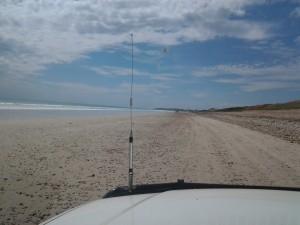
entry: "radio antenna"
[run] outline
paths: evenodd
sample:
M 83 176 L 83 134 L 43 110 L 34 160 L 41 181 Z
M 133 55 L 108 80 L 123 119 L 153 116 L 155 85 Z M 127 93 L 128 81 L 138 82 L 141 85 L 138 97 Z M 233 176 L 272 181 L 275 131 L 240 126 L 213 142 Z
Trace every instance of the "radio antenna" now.
M 130 110 L 130 127 L 129 144 L 129 173 L 128 188 L 129 192 L 132 192 L 133 188 L 133 117 L 132 113 L 133 103 L 133 35 L 131 32 L 131 54 L 132 58 L 131 69 L 131 78 L 130 97 L 130 104 L 129 102 Z

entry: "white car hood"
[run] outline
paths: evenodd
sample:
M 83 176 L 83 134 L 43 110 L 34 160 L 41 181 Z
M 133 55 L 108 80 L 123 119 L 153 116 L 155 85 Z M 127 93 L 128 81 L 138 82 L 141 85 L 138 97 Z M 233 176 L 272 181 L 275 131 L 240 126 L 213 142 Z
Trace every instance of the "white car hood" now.
M 199 189 L 197 190 L 185 190 L 171 191 L 155 194 L 148 194 L 109 198 L 98 200 L 70 210 L 55 217 L 43 223 L 49 225 L 139 225 L 207 225 L 300 225 L 300 192 L 288 191 L 264 190 L 226 189 Z

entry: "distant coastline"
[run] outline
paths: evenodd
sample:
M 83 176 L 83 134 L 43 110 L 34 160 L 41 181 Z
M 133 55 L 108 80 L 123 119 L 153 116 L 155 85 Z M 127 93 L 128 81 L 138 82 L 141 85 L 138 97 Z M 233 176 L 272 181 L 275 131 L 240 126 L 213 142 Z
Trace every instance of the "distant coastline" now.
M 196 109 L 192 109 L 172 108 L 156 108 L 156 110 L 164 110 L 180 112 L 228 112 L 252 110 L 279 110 L 296 109 L 300 109 L 300 100 L 294 100 L 296 101 L 291 101 L 283 103 L 268 104 L 264 104 L 248 106 L 240 106 L 223 108 L 217 109 L 219 108 L 202 109 L 204 110 Z

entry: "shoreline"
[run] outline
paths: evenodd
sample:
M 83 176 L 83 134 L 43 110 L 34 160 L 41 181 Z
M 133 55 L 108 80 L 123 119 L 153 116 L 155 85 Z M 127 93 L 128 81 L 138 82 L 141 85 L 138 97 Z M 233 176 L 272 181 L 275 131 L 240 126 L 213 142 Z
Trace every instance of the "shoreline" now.
M 40 110 L 22 109 L 18 110 L 12 109 L 0 109 L 0 122 L 7 121 L 18 121 L 29 120 L 33 121 L 38 120 L 47 120 L 52 119 L 56 120 L 63 119 L 80 119 L 90 118 L 113 117 L 124 117 L 129 116 L 129 111 L 127 110 L 87 110 Z M 171 113 L 169 112 L 160 111 L 154 110 L 135 110 L 133 112 L 134 116 L 149 115 L 164 113 Z

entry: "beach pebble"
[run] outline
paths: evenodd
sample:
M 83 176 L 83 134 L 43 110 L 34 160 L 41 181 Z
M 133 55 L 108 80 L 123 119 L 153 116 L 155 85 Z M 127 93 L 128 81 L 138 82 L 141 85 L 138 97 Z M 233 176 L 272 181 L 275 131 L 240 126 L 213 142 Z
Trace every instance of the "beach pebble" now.
M 40 157 L 39 160 L 42 161 L 47 159 L 47 157 L 43 156 L 45 157 Z

